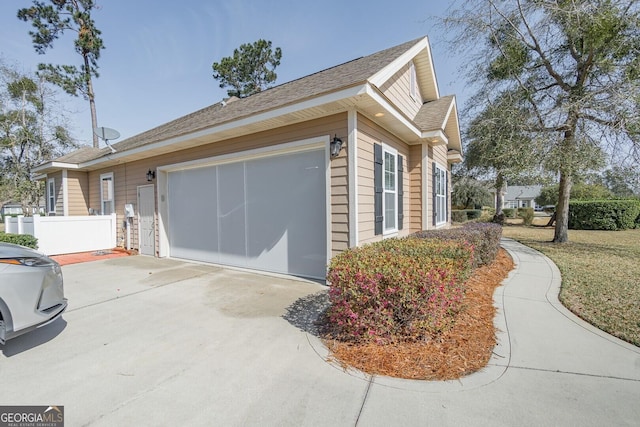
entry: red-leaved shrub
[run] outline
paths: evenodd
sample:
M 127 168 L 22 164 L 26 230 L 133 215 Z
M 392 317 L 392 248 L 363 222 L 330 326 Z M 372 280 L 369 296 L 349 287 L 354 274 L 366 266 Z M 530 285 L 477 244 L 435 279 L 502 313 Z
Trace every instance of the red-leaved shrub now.
M 328 272 L 330 306 L 328 316 L 333 333 L 341 339 L 356 341 L 372 341 L 383 343 L 409 339 L 426 339 L 448 328 L 461 306 L 464 292 L 463 284 L 471 272 L 473 261 L 473 247 L 465 242 L 407 238 L 386 240 L 343 252 L 332 259 Z

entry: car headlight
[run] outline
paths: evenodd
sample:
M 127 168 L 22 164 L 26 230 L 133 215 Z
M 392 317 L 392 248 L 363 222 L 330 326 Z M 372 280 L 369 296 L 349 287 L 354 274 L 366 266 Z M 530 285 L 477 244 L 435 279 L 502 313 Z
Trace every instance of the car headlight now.
M 20 265 L 32 267 L 39 267 L 52 266 L 57 264 L 52 260 L 47 258 L 35 257 L 19 257 L 15 258 L 4 258 L 0 259 L 0 264 Z

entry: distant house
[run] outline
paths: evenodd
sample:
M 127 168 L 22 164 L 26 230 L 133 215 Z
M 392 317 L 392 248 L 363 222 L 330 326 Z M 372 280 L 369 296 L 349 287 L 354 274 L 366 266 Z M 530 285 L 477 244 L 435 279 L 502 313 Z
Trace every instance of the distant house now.
M 23 215 L 24 214 L 22 205 L 18 203 L 8 203 L 0 207 L 0 217 L 13 216 Z M 39 213 L 43 213 L 45 209 L 41 208 L 37 209 L 38 208 L 33 208 L 32 214 Z
M 16 215 L 22 215 L 23 213 L 22 205 L 20 204 L 11 203 L 7 203 L 0 208 L 0 216 L 5 217 L 5 216 Z
M 462 147 L 455 96 L 440 96 L 428 38 L 424 37 L 327 69 L 246 97 L 220 102 L 102 149 L 86 147 L 36 168 L 47 189 L 47 212 L 65 216 L 118 213 L 118 220 L 131 225 L 132 244 L 141 254 L 191 260 L 323 279 L 330 257 L 348 248 L 394 236 L 406 236 L 415 231 L 450 226 L 450 165 L 462 162 Z M 119 242 L 125 228 L 117 230 Z
M 508 186 L 506 191 L 504 194 L 504 202 L 503 207 L 505 208 L 536 207 L 535 198 L 540 195 L 542 187 L 541 185 L 533 185 L 529 186 Z

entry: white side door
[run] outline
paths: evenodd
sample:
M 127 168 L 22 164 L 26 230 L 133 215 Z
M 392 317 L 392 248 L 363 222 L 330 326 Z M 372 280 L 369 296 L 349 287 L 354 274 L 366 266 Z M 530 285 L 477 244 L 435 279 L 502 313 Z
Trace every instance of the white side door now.
M 146 255 L 155 256 L 155 201 L 154 186 L 152 185 L 138 186 L 138 212 L 139 250 L 141 255 Z

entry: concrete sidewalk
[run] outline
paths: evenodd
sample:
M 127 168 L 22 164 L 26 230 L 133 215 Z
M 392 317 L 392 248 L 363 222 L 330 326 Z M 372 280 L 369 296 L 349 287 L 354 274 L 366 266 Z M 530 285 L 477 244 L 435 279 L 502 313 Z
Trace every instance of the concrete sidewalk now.
M 327 288 L 318 283 L 165 259 L 135 256 L 64 266 L 65 290 L 71 304 L 62 319 L 0 346 L 1 405 L 64 405 L 67 425 L 312 426 L 610 426 L 638 425 L 640 418 L 640 349 L 610 336 L 577 319 L 556 301 L 561 277 L 553 263 L 539 253 L 508 239 L 503 244 L 512 255 L 517 266 L 495 295 L 498 311 L 499 342 L 488 367 L 459 381 L 429 382 L 369 376 L 357 371 L 346 371 L 327 361 L 328 352 L 314 332 L 314 320 L 326 302 Z
M 561 281 L 559 270 L 546 256 L 510 239 L 504 239 L 502 245 L 513 256 L 516 267 L 494 297 L 499 309 L 496 325 L 500 328 L 499 343 L 487 368 L 460 381 L 437 383 L 372 377 L 358 425 L 509 426 L 637 426 L 640 421 L 640 349 L 598 330 L 570 313 L 557 299 Z

